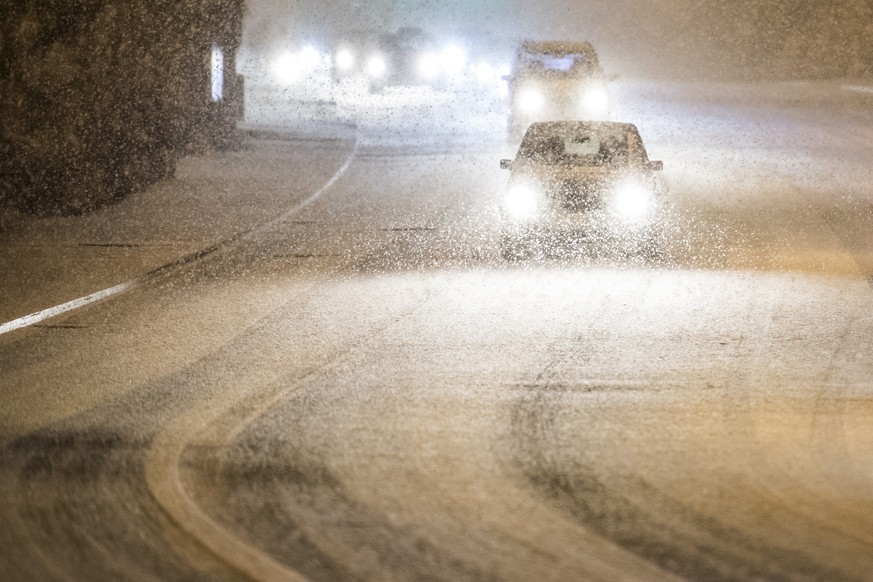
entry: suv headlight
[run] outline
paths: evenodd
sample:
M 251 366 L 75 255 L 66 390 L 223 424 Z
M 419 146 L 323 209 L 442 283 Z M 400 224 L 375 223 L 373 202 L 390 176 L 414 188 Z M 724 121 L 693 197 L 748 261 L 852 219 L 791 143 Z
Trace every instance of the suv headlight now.
M 529 184 L 513 184 L 508 187 L 504 199 L 504 210 L 509 217 L 516 219 L 526 219 L 533 218 L 537 213 L 539 209 L 541 195 L 537 188 Z
M 654 206 L 654 193 L 650 187 L 643 183 L 631 181 L 619 184 L 614 190 L 612 200 L 612 210 L 620 218 L 628 222 L 639 222 L 646 219 Z

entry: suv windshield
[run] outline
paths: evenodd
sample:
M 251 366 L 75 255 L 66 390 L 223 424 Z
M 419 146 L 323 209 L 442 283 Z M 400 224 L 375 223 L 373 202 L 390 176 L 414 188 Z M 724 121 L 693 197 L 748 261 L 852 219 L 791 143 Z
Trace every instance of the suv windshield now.
M 626 128 L 616 129 L 593 128 L 587 129 L 569 129 L 561 131 L 538 131 L 535 126 L 525 137 L 520 146 L 518 155 L 519 159 L 532 161 L 541 164 L 588 166 L 619 165 L 626 165 L 632 160 L 636 162 L 645 161 L 646 156 L 637 133 Z

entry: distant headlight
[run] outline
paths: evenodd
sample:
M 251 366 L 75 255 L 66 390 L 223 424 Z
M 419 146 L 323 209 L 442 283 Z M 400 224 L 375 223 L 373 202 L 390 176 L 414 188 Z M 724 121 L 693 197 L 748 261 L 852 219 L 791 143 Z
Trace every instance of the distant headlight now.
M 335 64 L 337 68 L 343 71 L 348 71 L 355 65 L 355 56 L 349 49 L 340 49 L 335 56 Z
M 286 52 L 277 58 L 273 65 L 273 71 L 276 77 L 280 80 L 287 83 L 292 83 L 302 76 L 303 72 L 296 54 L 290 52 Z
M 592 116 L 602 116 L 608 114 L 610 98 L 606 88 L 600 85 L 595 85 L 584 89 L 581 98 L 581 102 L 582 106 L 587 113 Z
M 273 70 L 276 77 L 281 81 L 287 83 L 293 83 L 308 75 L 311 75 L 319 66 L 322 61 L 322 55 L 315 47 L 307 46 L 296 52 L 285 52 L 277 58 L 273 66 Z
M 516 219 L 520 219 L 531 218 L 537 214 L 540 200 L 540 195 L 537 189 L 530 185 L 526 184 L 515 184 L 510 186 L 507 190 L 504 201 L 504 209 L 509 216 Z
M 367 63 L 366 70 L 369 75 L 373 77 L 382 77 L 385 73 L 387 69 L 386 61 L 380 55 L 372 55 Z
M 528 87 L 521 90 L 518 97 L 518 106 L 523 113 L 531 114 L 538 113 L 543 107 L 545 101 L 542 93 L 537 87 Z
M 431 52 L 422 53 L 418 63 L 418 68 L 421 75 L 428 79 L 432 79 L 439 75 L 440 69 L 440 64 L 438 56 Z
M 474 67 L 476 78 L 480 83 L 490 83 L 495 77 L 495 69 L 488 63 L 483 61 Z
M 456 45 L 449 45 L 441 53 L 440 58 L 444 70 L 450 75 L 457 75 L 463 72 L 466 66 L 467 58 L 464 49 Z
M 621 184 L 615 189 L 612 204 L 613 211 L 621 218 L 629 222 L 637 222 L 645 219 L 653 208 L 654 200 L 654 195 L 650 187 L 640 183 L 632 182 Z
M 308 70 L 312 70 L 318 67 L 322 57 L 321 53 L 314 46 L 307 46 L 302 48 L 298 54 L 299 61 L 304 69 Z

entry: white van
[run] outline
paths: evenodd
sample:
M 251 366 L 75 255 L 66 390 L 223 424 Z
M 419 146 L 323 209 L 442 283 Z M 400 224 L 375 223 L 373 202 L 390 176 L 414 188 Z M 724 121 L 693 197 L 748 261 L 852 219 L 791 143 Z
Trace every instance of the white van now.
M 598 60 L 597 54 L 591 44 L 586 42 L 552 41 L 542 42 L 525 40 L 517 50 L 514 61 L 512 74 L 505 79 L 509 82 L 509 97 L 510 105 L 508 123 L 509 136 L 512 141 L 518 141 L 530 124 L 539 121 L 568 120 L 608 120 L 610 112 L 610 99 L 605 77 Z

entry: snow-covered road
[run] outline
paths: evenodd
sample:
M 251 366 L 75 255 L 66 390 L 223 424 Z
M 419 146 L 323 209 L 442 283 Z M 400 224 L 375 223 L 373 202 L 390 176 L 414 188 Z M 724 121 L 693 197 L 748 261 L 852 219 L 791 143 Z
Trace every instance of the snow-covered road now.
M 873 568 L 873 439 L 873 180 L 872 109 L 854 83 L 797 86 L 789 97 L 781 87 L 663 85 L 625 81 L 615 85 L 616 117 L 637 123 L 653 159 L 662 159 L 678 219 L 662 262 L 601 253 L 507 264 L 496 253 L 496 204 L 506 178 L 497 161 L 509 154 L 498 109 L 482 107 L 474 119 L 440 114 L 438 98 L 357 110 L 353 125 L 337 118 L 283 128 L 250 122 L 253 136 L 241 151 L 184 160 L 173 179 L 89 216 L 41 219 L 5 214 L 0 221 L 0 269 L 0 324 L 135 279 L 136 288 L 0 337 L 0 579 L 409 579 L 602 580 L 863 579 Z M 194 255 L 151 278 L 142 275 Z

